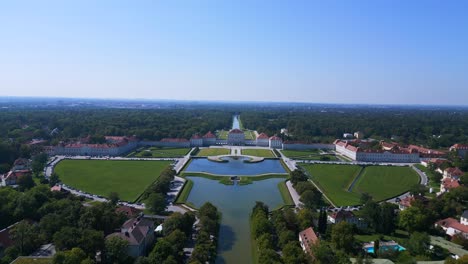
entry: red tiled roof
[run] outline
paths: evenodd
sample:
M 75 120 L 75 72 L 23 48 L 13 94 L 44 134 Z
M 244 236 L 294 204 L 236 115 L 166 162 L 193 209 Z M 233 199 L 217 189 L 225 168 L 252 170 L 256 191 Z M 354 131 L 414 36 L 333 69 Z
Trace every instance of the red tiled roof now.
M 56 185 L 52 187 L 51 186 L 50 191 L 56 191 L 60 192 L 62 189 L 63 188 L 59 185 Z
M 464 173 L 457 167 L 451 167 L 453 168 L 448 168 L 443 171 L 450 175 L 453 176 L 462 176 Z
M 9 171 L 5 177 L 4 179 L 6 180 L 19 179 L 17 178 L 24 176 L 32 174 L 30 170 L 19 170 L 17 171 Z
M 458 149 L 464 150 L 468 150 L 468 144 L 455 144 L 449 148 L 451 149 L 460 150 Z
M 459 187 L 460 185 L 460 183 L 456 180 L 449 178 L 447 178 L 442 181 L 442 186 L 443 184 L 444 188 L 448 190 Z
M 141 212 L 141 210 L 139 210 L 133 207 L 127 206 L 120 206 L 114 210 L 118 213 L 122 213 L 128 217 L 134 217 L 138 216 Z
M 423 202 L 427 202 L 427 198 L 423 197 L 425 196 L 415 195 L 417 196 L 408 196 L 402 199 L 399 204 L 405 207 L 410 207 L 414 201 L 418 200 Z
M 430 149 L 415 145 L 410 145 L 409 144 L 408 149 L 413 150 L 413 149 L 417 151 L 422 154 L 426 154 L 441 155 L 445 154 L 444 152 Z
M 468 226 L 466 225 L 461 224 L 457 219 L 451 218 L 445 218 L 447 219 L 440 220 L 436 222 L 436 226 L 437 225 L 447 228 L 451 227 L 452 228 L 460 231 L 464 233 L 468 233 Z
M 311 250 L 311 246 L 317 243 L 319 240 L 312 227 L 310 227 L 300 232 L 299 234 L 307 252 L 307 253 L 312 254 Z
M 238 129 L 233 129 L 229 131 L 229 134 L 243 134 L 244 132 L 242 130 Z
M 331 218 L 335 219 L 339 218 L 344 219 L 353 218 L 354 216 L 354 214 L 350 211 L 340 210 L 337 212 L 335 212 L 330 215 Z
M 196 134 L 192 136 L 191 139 L 201 139 L 202 137 L 198 134 Z
M 257 138 L 258 139 L 268 139 L 269 138 L 267 134 L 263 133 L 262 133 L 258 135 Z
M 206 133 L 203 137 L 204 138 L 216 138 L 216 136 L 210 131 Z
M 281 138 L 275 135 L 269 138 L 271 140 L 281 140 Z
M 183 138 L 164 138 L 160 141 L 163 142 L 175 143 L 184 142 L 188 142 L 188 140 Z

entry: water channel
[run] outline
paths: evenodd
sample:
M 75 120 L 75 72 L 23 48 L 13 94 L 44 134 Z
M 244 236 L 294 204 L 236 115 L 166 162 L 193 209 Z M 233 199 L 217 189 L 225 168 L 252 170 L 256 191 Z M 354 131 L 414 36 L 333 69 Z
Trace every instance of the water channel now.
M 203 158 L 196 158 L 192 160 L 185 170 L 185 171 L 190 172 L 205 172 L 213 174 L 224 175 L 255 175 L 269 173 L 286 173 L 286 172 L 279 160 L 273 159 L 266 159 L 260 162 L 256 163 L 249 163 L 243 162 L 249 158 L 244 157 L 226 157 L 222 158 L 229 162 L 219 162 L 211 161 L 207 159 Z
M 252 184 L 242 186 L 234 185 L 224 185 L 212 180 L 199 177 L 187 177 L 195 183 L 187 200 L 198 207 L 209 201 L 216 206 L 222 213 L 222 219 L 219 238 L 218 249 L 218 257 L 215 263 L 222 264 L 235 264 L 240 263 L 245 264 L 252 263 L 252 252 L 250 236 L 250 228 L 249 215 L 256 201 L 261 201 L 268 205 L 272 210 L 283 204 L 282 198 L 277 186 L 284 179 L 278 178 L 256 181 Z

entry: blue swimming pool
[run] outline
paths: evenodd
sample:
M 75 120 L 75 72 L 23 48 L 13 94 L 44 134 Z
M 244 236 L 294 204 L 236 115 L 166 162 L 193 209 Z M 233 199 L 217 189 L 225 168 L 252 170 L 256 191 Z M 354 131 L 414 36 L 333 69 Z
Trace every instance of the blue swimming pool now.
M 399 245 L 394 245 L 388 246 L 384 245 L 380 247 L 380 251 L 390 251 L 388 250 L 397 251 L 402 251 L 406 250 L 405 248 Z M 369 253 L 373 254 L 374 252 L 374 247 L 366 247 L 365 250 L 368 254 Z

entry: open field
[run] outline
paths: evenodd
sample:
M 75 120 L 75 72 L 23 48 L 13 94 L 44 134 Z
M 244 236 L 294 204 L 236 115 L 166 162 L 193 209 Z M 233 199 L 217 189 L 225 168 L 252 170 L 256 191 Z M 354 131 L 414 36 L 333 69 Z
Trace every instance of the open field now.
M 337 161 L 338 159 L 336 156 L 332 155 L 324 154 L 326 155 L 321 155 L 319 154 L 319 150 L 282 150 L 282 152 L 286 157 L 294 159 L 309 160 L 322 160 L 320 159 L 326 157 L 331 161 Z
M 359 204 L 360 197 L 362 193 L 367 192 L 377 201 L 384 200 L 405 192 L 412 186 L 419 182 L 419 176 L 409 167 L 376 166 L 372 166 L 364 168 L 356 165 L 343 165 L 317 164 L 311 165 L 305 164 L 301 166 L 308 172 L 312 179 L 325 193 L 329 199 L 338 206 L 353 205 Z M 350 188 L 354 180 L 355 184 Z
M 257 156 L 260 157 L 271 158 L 275 157 L 274 153 L 270 150 L 266 149 L 243 149 L 241 150 L 243 155 Z
M 136 157 L 145 157 L 164 158 L 182 157 L 185 156 L 190 150 L 190 148 L 168 148 L 150 147 L 150 148 L 142 150 L 134 155 Z M 145 153 L 151 153 L 151 157 L 147 154 Z
M 226 155 L 230 154 L 230 150 L 229 149 L 221 148 L 203 148 L 205 149 L 200 149 L 200 150 L 197 154 L 197 156 L 211 156 Z
M 57 164 L 55 171 L 59 176 L 61 181 L 65 184 L 86 192 L 103 196 L 107 196 L 111 192 L 117 192 L 122 200 L 129 201 L 134 201 L 140 194 L 144 192 L 146 188 L 158 178 L 162 170 L 171 164 L 171 161 L 126 161 L 104 160 L 64 160 Z
M 353 187 L 352 192 L 362 193 L 366 192 L 372 195 L 375 201 L 379 201 L 384 200 L 405 192 L 412 186 L 419 183 L 419 175 L 414 170 L 409 167 L 383 166 L 370 166 L 365 168 L 360 178 L 356 182 L 355 186 Z
M 306 170 L 313 180 L 337 206 L 346 205 L 353 205 L 359 203 L 360 196 L 359 194 L 346 191 L 354 179 L 360 172 L 362 167 L 355 165 L 340 165 L 318 164 L 311 165 L 305 164 L 302 167 Z

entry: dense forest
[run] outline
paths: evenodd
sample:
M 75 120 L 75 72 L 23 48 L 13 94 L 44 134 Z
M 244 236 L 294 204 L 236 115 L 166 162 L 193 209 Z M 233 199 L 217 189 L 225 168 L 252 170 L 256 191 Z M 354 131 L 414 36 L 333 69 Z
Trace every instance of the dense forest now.
M 457 143 L 468 142 L 468 111 L 464 110 L 442 109 L 381 108 L 341 108 L 323 109 L 318 108 L 314 109 L 297 109 L 286 111 L 284 109 L 256 111 L 243 111 L 241 117 L 245 127 L 265 132 L 271 135 L 279 132 L 281 128 L 287 128 L 290 134 L 290 140 L 306 140 L 312 142 L 331 142 L 337 138 L 341 138 L 344 133 L 352 133 L 356 131 L 361 131 L 368 137 L 379 139 L 392 140 L 407 144 L 419 144 L 434 148 L 445 148 Z
M 17 157 L 30 157 L 40 152 L 40 148 L 25 144 L 31 140 L 37 138 L 47 140 L 47 144 L 55 145 L 59 142 L 89 136 L 100 139 L 104 135 L 134 135 L 144 140 L 159 140 L 166 137 L 190 138 L 193 134 L 231 128 L 233 114 L 240 113 L 244 127 L 266 133 L 270 135 L 279 134 L 282 128 L 288 129 L 289 135 L 281 135 L 283 139 L 330 143 L 347 132 L 362 131 L 366 137 L 395 141 L 406 144 L 418 144 L 433 148 L 446 148 L 456 143 L 468 143 L 468 109 L 464 108 L 395 107 L 345 106 L 293 104 L 289 105 L 285 104 L 270 105 L 264 104 L 215 104 L 211 105 L 184 105 L 158 109 L 113 108 L 59 107 L 10 107 L 2 108 L 0 115 L 0 173 L 5 171 Z

